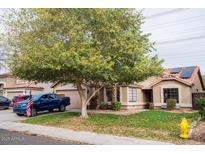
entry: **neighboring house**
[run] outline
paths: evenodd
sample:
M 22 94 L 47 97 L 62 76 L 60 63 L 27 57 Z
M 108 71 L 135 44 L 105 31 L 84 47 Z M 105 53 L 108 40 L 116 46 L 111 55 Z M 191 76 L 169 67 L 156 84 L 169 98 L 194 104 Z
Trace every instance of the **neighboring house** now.
M 156 109 L 157 108 L 166 107 L 166 100 L 171 98 L 177 100 L 177 108 L 193 108 L 192 101 L 192 93 L 202 93 L 205 89 L 200 70 L 198 66 L 192 66 L 190 67 L 182 67 L 169 69 L 165 69 L 163 75 L 160 77 L 151 77 L 143 82 L 137 83 L 132 84 L 127 86 L 116 86 L 115 91 L 115 101 L 119 101 L 124 109 L 138 109 L 143 108 L 149 102 L 153 102 Z M 51 86 L 57 94 L 63 94 L 71 98 L 71 104 L 70 108 L 81 108 L 80 102 L 80 98 L 76 87 L 71 84 L 64 85 L 60 85 L 56 83 Z M 104 87 L 99 91 L 96 103 L 99 107 L 100 102 L 107 102 L 111 104 L 112 100 L 112 92 L 113 92 L 111 87 Z M 86 95 L 90 95 L 91 90 L 92 92 L 92 87 L 84 87 Z
M 51 85 L 52 84 L 40 83 L 36 84 L 31 82 L 26 81 L 15 78 L 14 76 L 9 73 L 3 73 L 5 74 L 0 74 L 0 96 L 4 96 L 10 99 L 11 99 L 15 96 L 22 95 L 29 95 L 30 93 L 34 95 L 40 93 L 54 92 L 52 91 L 54 90 L 50 87 Z

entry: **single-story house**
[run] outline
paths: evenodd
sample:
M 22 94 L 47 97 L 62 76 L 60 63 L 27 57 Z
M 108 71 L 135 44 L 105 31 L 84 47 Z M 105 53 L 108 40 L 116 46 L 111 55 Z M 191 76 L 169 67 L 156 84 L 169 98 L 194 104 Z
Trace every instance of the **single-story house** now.
M 151 77 L 146 80 L 142 82 L 132 84 L 125 86 L 118 85 L 115 89 L 116 96 L 115 100 L 121 102 L 123 109 L 138 109 L 143 108 L 148 102 L 152 102 L 156 108 L 166 107 L 166 99 L 177 99 L 177 108 L 187 108 L 192 109 L 193 106 L 192 101 L 192 93 L 202 93 L 205 89 L 200 70 L 199 66 L 191 66 L 189 67 L 185 67 L 171 68 L 165 69 L 163 75 L 159 77 Z M 76 87 L 71 84 L 64 85 L 55 83 L 50 87 L 54 88 L 54 91 L 59 94 L 63 94 L 71 98 L 71 104 L 70 108 L 80 108 L 81 106 L 80 102 L 80 98 Z M 98 106 L 101 102 L 106 102 L 111 103 L 113 98 L 112 92 L 113 92 L 111 87 L 104 87 L 99 91 L 97 99 L 95 101 Z M 84 87 L 85 93 L 86 95 L 90 95 L 93 87 Z
M 193 109 L 193 100 L 192 93 L 205 93 L 205 89 L 200 70 L 199 66 L 191 66 L 189 67 L 185 67 L 171 68 L 165 69 L 163 75 L 159 77 L 151 77 L 144 81 L 138 83 L 134 83 L 129 85 L 117 85 L 114 89 L 115 94 L 113 95 L 113 87 L 104 87 L 98 92 L 97 97 L 93 98 L 90 102 L 89 107 L 94 104 L 98 107 L 102 102 L 106 102 L 110 104 L 114 101 L 119 101 L 124 109 L 137 109 L 144 108 L 147 103 L 152 102 L 156 108 L 166 107 L 166 100 L 171 98 L 177 100 L 177 108 L 186 108 Z M 23 95 L 29 95 L 30 93 L 34 95 L 40 93 L 54 92 L 58 94 L 63 94 L 70 97 L 71 103 L 70 108 L 81 108 L 80 98 L 78 92 L 76 88 L 73 84 L 60 84 L 56 83 L 52 84 L 46 83 L 36 83 L 29 82 L 15 78 L 11 73 L 5 73 L 0 75 L 0 95 L 4 96 L 10 99 L 14 96 Z M 90 95 L 94 88 L 94 87 L 83 86 L 86 95 Z M 115 96 L 115 100 L 113 100 L 113 96 Z
M 31 91 L 32 96 L 33 95 L 38 94 L 38 93 L 42 93 L 53 92 L 53 89 L 51 88 L 51 84 L 45 83 L 39 83 L 35 84 L 35 83 L 22 80 L 15 77 L 12 74 L 8 73 L 3 73 L 5 74 L 0 74 L 0 96 L 4 96 L 10 99 L 11 99 L 15 96 L 24 95 L 29 95 Z

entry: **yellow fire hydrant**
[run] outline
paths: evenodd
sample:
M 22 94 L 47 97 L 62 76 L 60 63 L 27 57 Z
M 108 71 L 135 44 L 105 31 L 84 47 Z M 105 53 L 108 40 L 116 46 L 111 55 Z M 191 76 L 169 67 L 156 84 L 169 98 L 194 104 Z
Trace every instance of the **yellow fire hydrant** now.
M 186 139 L 189 137 L 189 131 L 190 125 L 188 123 L 186 118 L 183 118 L 180 124 L 179 123 L 180 133 L 180 137 Z

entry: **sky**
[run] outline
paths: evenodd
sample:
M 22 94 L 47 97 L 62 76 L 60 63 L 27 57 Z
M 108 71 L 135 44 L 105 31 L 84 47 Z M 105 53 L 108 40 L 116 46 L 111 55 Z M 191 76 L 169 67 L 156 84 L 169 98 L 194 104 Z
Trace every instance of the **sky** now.
M 199 65 L 203 74 L 205 74 L 205 9 L 175 9 L 144 9 L 143 13 L 145 17 L 145 22 L 142 28 L 145 33 L 150 33 L 152 34 L 150 38 L 151 40 L 156 42 L 155 46 L 156 50 L 154 53 L 158 54 L 160 58 L 164 59 L 163 67 L 175 67 L 188 66 Z
M 154 53 L 159 55 L 160 58 L 164 59 L 163 66 L 168 68 L 177 67 L 199 65 L 203 74 L 205 74 L 205 9 L 182 9 L 177 8 L 173 9 L 143 9 L 143 14 L 145 18 L 144 20 L 145 22 L 142 27 L 143 33 L 151 33 L 150 39 L 156 43 L 155 46 L 156 50 Z M 0 72 L 1 73 L 6 71 L 3 68 Z M 0 8 L 0 14 L 2 12 Z M 0 25 L 0 31 L 1 29 L 1 23 Z

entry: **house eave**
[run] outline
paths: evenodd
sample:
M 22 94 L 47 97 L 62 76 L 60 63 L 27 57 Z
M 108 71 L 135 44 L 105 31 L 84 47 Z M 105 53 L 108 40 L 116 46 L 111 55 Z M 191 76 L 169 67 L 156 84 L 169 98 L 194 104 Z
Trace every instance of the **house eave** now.
M 158 81 L 152 84 L 151 87 L 152 87 L 158 84 L 163 81 L 170 81 L 174 80 L 184 84 L 191 87 L 193 84 L 185 81 L 179 80 L 181 79 L 173 78 L 164 78 L 162 79 L 161 79 Z

